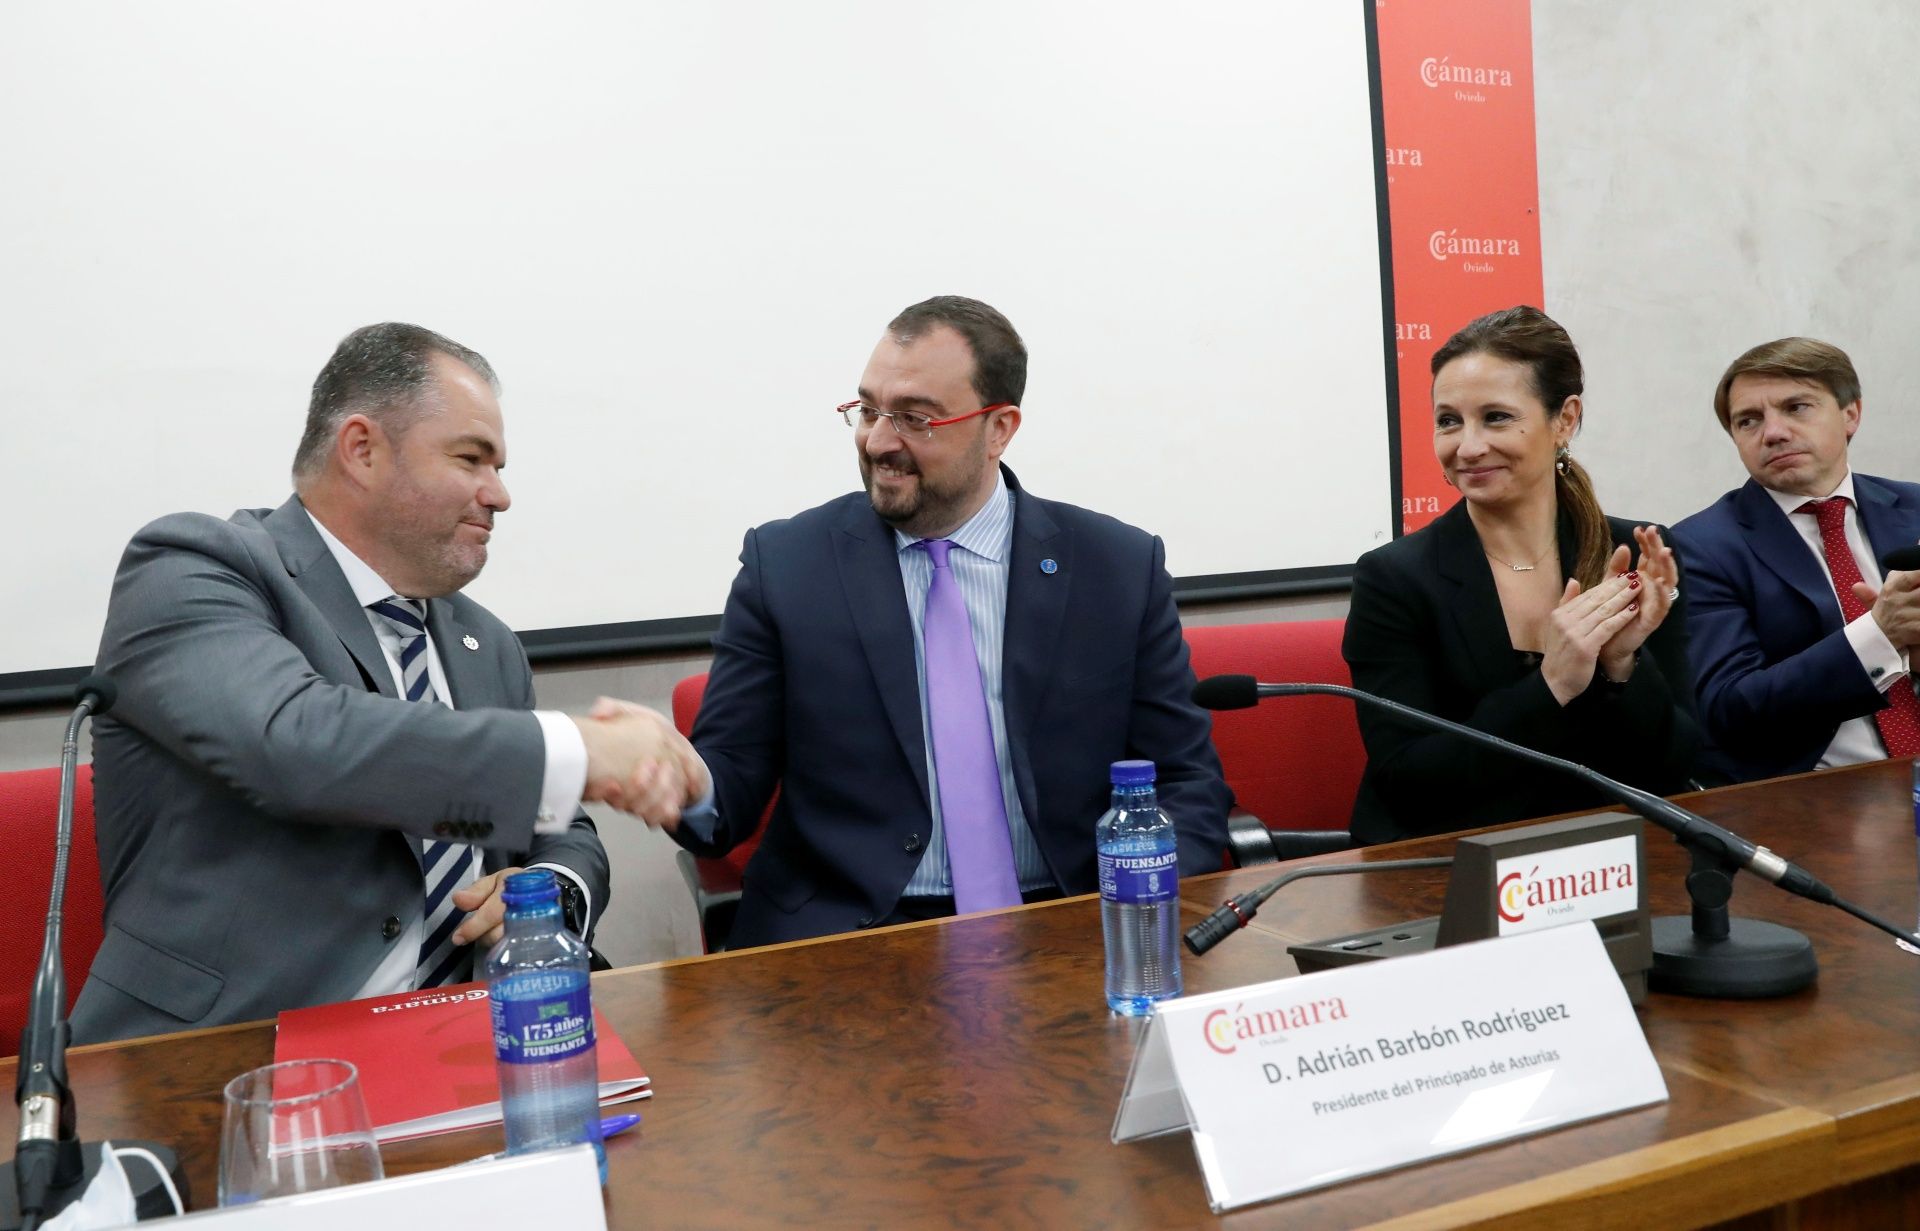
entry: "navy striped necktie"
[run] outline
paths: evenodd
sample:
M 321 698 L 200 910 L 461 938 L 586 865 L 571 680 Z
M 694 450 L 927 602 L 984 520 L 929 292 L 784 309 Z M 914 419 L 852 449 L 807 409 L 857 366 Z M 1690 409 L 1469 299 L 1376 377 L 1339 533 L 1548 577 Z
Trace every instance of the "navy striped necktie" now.
M 474 849 L 470 844 L 423 840 L 424 897 L 422 942 L 416 968 L 415 987 L 428 988 L 471 978 L 473 955 L 471 946 L 454 946 L 451 936 L 465 914 L 454 906 L 452 892 L 474 879 Z M 430 677 L 425 602 L 390 596 L 368 606 L 399 635 L 399 659 L 403 693 L 408 701 L 439 701 Z

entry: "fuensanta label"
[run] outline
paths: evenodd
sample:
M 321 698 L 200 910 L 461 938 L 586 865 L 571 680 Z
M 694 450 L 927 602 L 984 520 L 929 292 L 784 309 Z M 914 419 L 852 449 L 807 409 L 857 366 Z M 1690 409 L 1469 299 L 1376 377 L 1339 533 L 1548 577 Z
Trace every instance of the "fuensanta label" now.
M 1146 1027 L 1113 1130 L 1116 1143 L 1189 1126 L 1214 1212 L 1261 1201 L 1665 1100 L 1668 1091 L 1599 935 L 1590 924 L 1575 924 L 1161 1003 Z
M 506 1064 L 531 1064 L 562 1060 L 592 1050 L 595 1040 L 590 988 L 585 979 L 572 972 L 527 971 L 508 976 L 500 994 L 491 997 L 491 1013 L 497 1059 Z
M 1101 851 L 1097 857 L 1100 892 L 1107 900 L 1128 904 L 1145 905 L 1174 900 L 1178 884 L 1178 852 L 1169 842 L 1164 850 L 1137 854 L 1111 854 Z

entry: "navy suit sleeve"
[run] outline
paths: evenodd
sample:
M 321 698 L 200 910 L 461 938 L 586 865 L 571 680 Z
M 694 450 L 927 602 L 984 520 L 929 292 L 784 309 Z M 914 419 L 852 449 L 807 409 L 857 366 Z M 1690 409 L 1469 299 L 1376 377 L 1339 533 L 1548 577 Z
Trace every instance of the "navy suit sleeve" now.
M 1140 629 L 1128 739 L 1130 756 L 1155 761 L 1159 805 L 1176 824 L 1181 875 L 1194 875 L 1220 871 L 1227 840 L 1227 816 L 1234 802 L 1211 739 L 1211 717 L 1191 701 L 1194 680 L 1173 597 L 1171 579 L 1165 567 L 1163 543 L 1155 537 L 1149 571 L 1148 596 Z
M 711 841 L 704 841 L 683 825 L 673 836 L 696 855 L 718 857 L 754 834 L 780 777 L 784 756 L 784 674 L 779 632 L 764 603 L 757 529 L 746 534 L 737 573 L 714 640 L 714 659 L 691 739 L 712 775 L 717 818 Z
M 1709 738 L 1722 747 L 1765 747 L 1776 743 L 1783 731 L 1804 732 L 1810 727 L 1824 727 L 1829 733 L 1843 721 L 1876 712 L 1885 702 L 1839 627 L 1799 652 L 1769 663 L 1755 622 L 1756 610 L 1761 601 L 1796 601 L 1787 588 L 1763 599 L 1712 541 L 1675 544 L 1690 573 L 1690 600 L 1687 621 L 1699 708 Z

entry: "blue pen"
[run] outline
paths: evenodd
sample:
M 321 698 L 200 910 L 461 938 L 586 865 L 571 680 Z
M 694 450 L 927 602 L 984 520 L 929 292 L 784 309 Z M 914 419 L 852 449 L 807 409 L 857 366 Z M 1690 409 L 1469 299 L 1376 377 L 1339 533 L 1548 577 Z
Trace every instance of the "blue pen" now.
M 636 1112 L 615 1115 L 602 1119 L 600 1124 L 603 1140 L 624 1132 L 638 1125 L 641 1121 L 641 1114 Z
M 603 1140 L 625 1132 L 641 1123 L 641 1113 L 631 1112 L 611 1116 L 601 1119 L 600 1126 Z M 494 1161 L 510 1157 L 506 1152 L 499 1152 L 464 1161 L 456 1166 L 464 1166 Z

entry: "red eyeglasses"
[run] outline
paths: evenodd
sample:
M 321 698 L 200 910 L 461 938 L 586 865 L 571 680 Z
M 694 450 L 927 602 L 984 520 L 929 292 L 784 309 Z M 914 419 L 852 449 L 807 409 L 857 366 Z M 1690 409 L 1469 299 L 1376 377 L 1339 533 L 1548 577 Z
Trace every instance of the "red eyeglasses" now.
M 932 429 L 956 423 L 998 410 L 1011 408 L 1013 403 L 995 403 L 965 414 L 937 420 L 915 412 L 886 412 L 856 400 L 839 405 L 835 409 L 850 427 L 872 429 L 882 417 L 891 420 L 896 433 L 909 438 L 923 439 L 931 434 Z

